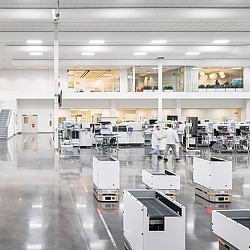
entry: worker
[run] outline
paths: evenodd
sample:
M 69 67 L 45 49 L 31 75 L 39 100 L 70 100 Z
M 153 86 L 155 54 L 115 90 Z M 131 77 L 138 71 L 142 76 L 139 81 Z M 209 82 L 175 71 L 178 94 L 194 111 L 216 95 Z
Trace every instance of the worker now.
M 174 129 L 170 128 L 168 128 L 165 132 L 164 137 L 166 137 L 166 146 L 164 154 L 164 160 L 167 161 L 168 161 L 168 159 L 167 157 L 169 149 L 172 148 L 173 153 L 177 161 L 180 160 L 178 154 L 177 156 L 176 144 L 178 143 L 180 146 L 179 138 L 177 133 Z
M 155 128 L 155 130 L 153 134 L 152 143 L 152 148 L 154 148 L 150 151 L 149 155 L 154 154 L 156 153 L 158 157 L 159 160 L 160 158 L 161 160 L 162 156 L 160 156 L 159 145 L 160 147 L 160 142 L 162 138 L 161 134 L 161 130 L 160 126 L 157 125 Z

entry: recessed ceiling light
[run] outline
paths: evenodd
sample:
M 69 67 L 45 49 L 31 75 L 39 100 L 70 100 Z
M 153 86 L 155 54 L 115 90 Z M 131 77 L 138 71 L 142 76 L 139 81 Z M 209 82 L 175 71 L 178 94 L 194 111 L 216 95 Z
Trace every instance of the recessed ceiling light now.
M 199 52 L 187 52 L 186 55 L 199 55 L 201 53 Z
M 140 56 L 147 55 L 149 53 L 145 52 L 135 52 L 134 55 L 136 56 Z
M 30 52 L 29 55 L 34 56 L 40 56 L 44 54 L 41 52 Z
M 218 44 L 226 44 L 230 42 L 230 40 L 216 40 L 211 43 Z
M 95 55 L 95 52 L 82 52 L 81 55 L 85 55 L 87 56 L 90 55 L 88 56 Z
M 203 68 L 195 67 L 191 69 L 195 70 L 199 70 Z
M 41 40 L 27 40 L 27 42 L 26 40 L 27 44 L 41 44 L 44 42 Z
M 103 44 L 106 42 L 103 40 L 91 40 L 90 39 L 89 44 Z
M 167 40 L 153 40 L 152 39 L 151 44 L 163 44 L 167 43 Z

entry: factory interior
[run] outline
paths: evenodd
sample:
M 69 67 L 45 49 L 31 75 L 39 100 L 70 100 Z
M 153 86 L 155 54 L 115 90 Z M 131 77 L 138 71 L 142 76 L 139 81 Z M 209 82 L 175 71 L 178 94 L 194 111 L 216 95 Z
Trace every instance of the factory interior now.
M 250 250 L 250 1 L 244 0 L 35 0 L 0 1 L 0 250 L 199 250 Z

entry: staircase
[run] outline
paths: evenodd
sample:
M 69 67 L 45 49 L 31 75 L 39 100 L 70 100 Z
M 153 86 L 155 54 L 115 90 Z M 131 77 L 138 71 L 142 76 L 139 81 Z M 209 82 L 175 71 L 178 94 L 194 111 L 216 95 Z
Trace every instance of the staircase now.
M 0 113 L 0 139 L 6 139 L 7 135 L 7 127 L 9 119 L 10 109 L 2 109 Z

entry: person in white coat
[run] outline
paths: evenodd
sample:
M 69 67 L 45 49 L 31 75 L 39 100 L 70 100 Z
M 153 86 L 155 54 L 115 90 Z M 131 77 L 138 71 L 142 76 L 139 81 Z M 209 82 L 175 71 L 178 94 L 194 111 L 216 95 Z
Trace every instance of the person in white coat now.
M 156 153 L 158 157 L 158 158 L 162 158 L 162 156 L 160 156 L 159 148 L 161 139 L 162 139 L 161 130 L 160 126 L 156 126 L 155 130 L 152 137 L 152 148 L 153 148 L 150 152 L 149 154 L 152 155 L 150 154 L 154 154 Z
M 166 146 L 164 154 L 164 160 L 167 161 L 168 161 L 167 157 L 169 149 L 172 148 L 173 153 L 177 161 L 178 159 L 179 161 L 179 156 L 177 155 L 176 144 L 177 144 L 181 145 L 179 141 L 179 138 L 177 133 L 174 129 L 170 128 L 169 128 L 165 131 L 164 136 L 165 138 L 166 136 Z

